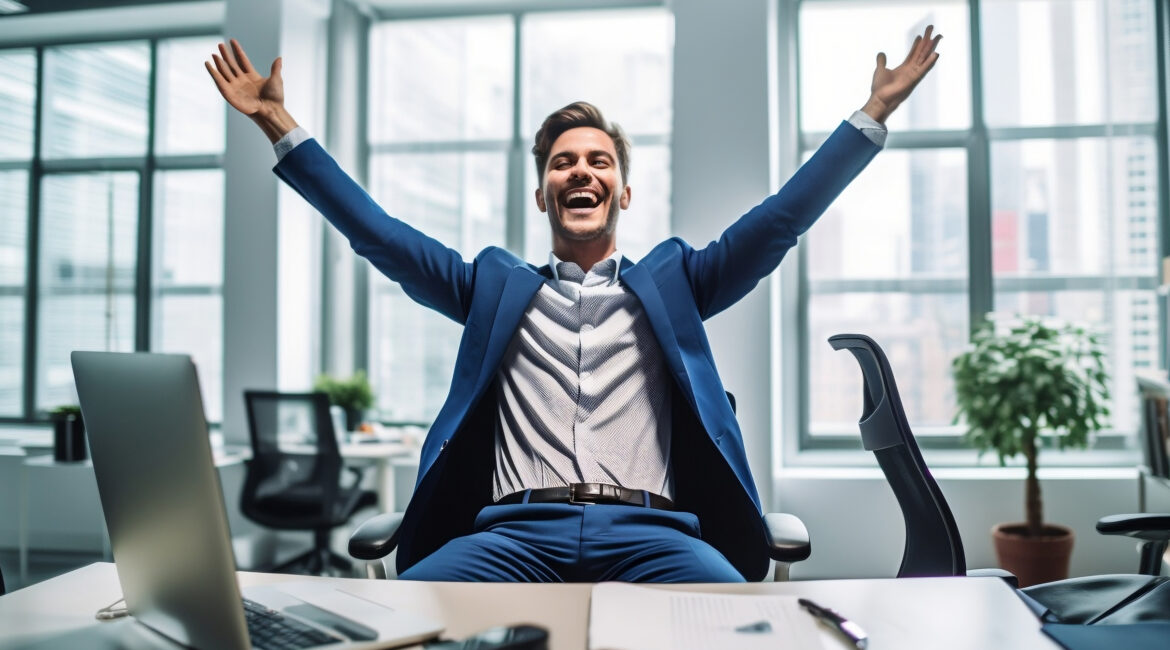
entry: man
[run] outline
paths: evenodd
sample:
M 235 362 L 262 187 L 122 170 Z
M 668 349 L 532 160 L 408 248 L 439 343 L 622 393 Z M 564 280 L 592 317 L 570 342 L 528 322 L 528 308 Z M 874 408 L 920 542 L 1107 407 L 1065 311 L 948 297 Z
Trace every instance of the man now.
M 701 321 L 733 305 L 775 269 L 788 249 L 881 148 L 885 120 L 935 64 L 938 40 L 927 26 L 902 64 L 891 70 L 879 53 L 868 102 L 839 128 L 783 188 L 730 226 L 719 240 L 698 251 L 676 237 L 661 244 L 635 265 L 616 252 L 617 217 L 631 202 L 628 141 L 594 106 L 578 101 L 550 115 L 538 131 L 533 149 L 540 180 L 535 203 L 548 215 L 553 239 L 549 264 L 538 268 L 499 248 L 487 248 L 468 264 L 458 253 L 384 213 L 296 123 L 284 107 L 279 57 L 266 78 L 257 73 L 235 40 L 205 65 L 226 101 L 257 124 L 274 144 L 279 161 L 274 171 L 327 218 L 363 256 L 415 300 L 465 325 L 450 392 L 422 447 L 417 486 L 400 528 L 397 565 L 403 579 L 518 581 L 654 581 L 707 582 L 759 579 L 767 571 L 760 503 L 731 406 L 717 373 Z

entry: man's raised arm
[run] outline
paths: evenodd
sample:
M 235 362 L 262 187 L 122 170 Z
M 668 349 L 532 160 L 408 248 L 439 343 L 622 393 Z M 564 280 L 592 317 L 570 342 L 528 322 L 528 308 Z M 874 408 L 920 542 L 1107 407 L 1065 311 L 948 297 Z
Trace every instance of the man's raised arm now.
M 231 51 L 223 44 L 219 43 L 219 54 L 212 54 L 213 62 L 205 62 L 205 66 L 223 97 L 231 106 L 254 121 L 273 144 L 298 126 L 284 106 L 283 82 L 280 74 L 282 63 L 280 56 L 273 61 L 269 77 L 263 77 L 255 70 L 243 49 L 235 39 L 230 39 Z

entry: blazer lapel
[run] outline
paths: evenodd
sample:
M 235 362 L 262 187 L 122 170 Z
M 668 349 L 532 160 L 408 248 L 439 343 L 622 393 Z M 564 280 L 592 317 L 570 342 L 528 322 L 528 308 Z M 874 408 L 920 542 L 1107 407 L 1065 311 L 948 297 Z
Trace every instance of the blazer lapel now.
M 513 268 L 505 282 L 488 338 L 480 374 L 476 382 L 476 395 L 491 380 L 506 349 L 528 305 L 546 279 L 528 267 L 518 266 Z
M 651 275 L 643 264 L 622 267 L 621 278 L 639 299 L 648 318 L 667 362 L 683 393 L 694 408 L 695 404 L 694 396 L 673 326 L 670 321 L 669 314 Z

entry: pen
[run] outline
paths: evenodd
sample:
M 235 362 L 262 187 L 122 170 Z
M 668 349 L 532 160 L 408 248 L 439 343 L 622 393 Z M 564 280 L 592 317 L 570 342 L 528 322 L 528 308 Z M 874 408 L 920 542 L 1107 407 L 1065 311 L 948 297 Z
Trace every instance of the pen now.
M 808 599 L 799 598 L 797 602 L 812 615 L 835 630 L 850 641 L 852 645 L 860 650 L 864 650 L 867 646 L 868 638 L 863 629 L 855 623 L 846 619 L 836 612 L 830 609 L 821 606 Z

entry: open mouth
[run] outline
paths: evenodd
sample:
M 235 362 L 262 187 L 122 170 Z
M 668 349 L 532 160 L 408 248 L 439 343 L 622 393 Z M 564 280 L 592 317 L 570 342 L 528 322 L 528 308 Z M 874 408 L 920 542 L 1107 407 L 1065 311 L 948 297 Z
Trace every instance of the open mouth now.
M 561 204 L 566 208 L 573 211 L 582 210 L 591 210 L 599 205 L 601 198 L 596 192 L 590 189 L 575 189 L 563 193 L 561 197 Z

